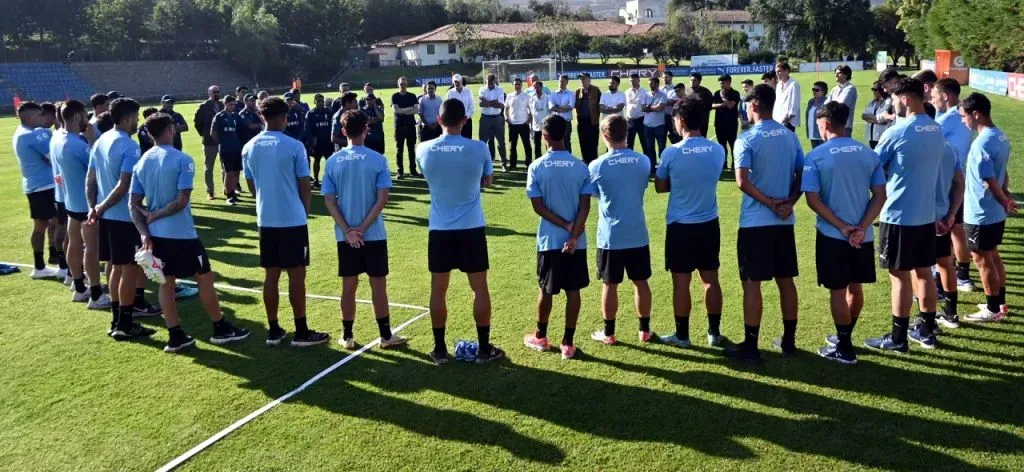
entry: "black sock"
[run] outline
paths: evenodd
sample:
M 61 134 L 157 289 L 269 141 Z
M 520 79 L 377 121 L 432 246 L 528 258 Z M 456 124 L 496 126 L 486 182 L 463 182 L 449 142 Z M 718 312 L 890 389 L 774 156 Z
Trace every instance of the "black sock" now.
M 759 335 L 759 325 L 754 326 L 745 324 L 744 327 L 745 336 L 744 339 L 744 343 L 750 347 L 756 349 L 757 347 Z
M 1005 287 L 1001 287 L 999 290 L 999 301 L 1000 305 L 1006 305 L 1006 296 L 1005 298 L 1006 291 Z
M 224 330 L 227 326 L 227 322 L 225 317 L 222 316 L 220 320 L 213 322 L 214 331 L 216 332 Z
M 845 325 L 835 324 L 838 340 L 838 348 L 843 351 L 848 352 L 852 349 L 852 343 L 851 338 L 853 326 L 850 324 Z
M 342 320 L 343 330 L 343 339 L 350 339 L 354 338 L 353 330 L 354 320 Z
M 479 345 L 478 353 L 489 353 L 490 351 L 489 334 L 490 336 L 490 326 L 479 326 L 478 324 L 477 329 Z
M 538 338 L 542 338 L 542 339 L 547 337 L 547 333 L 548 323 L 543 323 L 538 321 L 536 325 L 537 327 L 535 335 Z
M 296 335 L 303 335 L 308 332 L 308 327 L 306 317 L 296 318 L 294 320 L 296 331 Z
M 893 341 L 899 343 L 906 343 L 909 323 L 909 318 L 904 318 L 893 315 L 893 324 L 891 334 Z
M 953 316 L 957 315 L 958 294 L 957 290 L 952 292 L 947 292 L 943 310 L 947 316 Z
M 144 299 L 145 292 L 145 288 L 136 288 L 135 293 L 134 305 L 140 307 L 145 304 L 145 297 Z
M 118 301 L 112 301 L 111 303 L 112 321 L 112 325 L 116 325 L 119 319 L 120 313 L 120 305 Z
M 74 288 L 75 292 L 79 293 L 83 293 L 86 289 L 85 284 L 85 280 L 84 276 L 73 279 Z
M 90 297 L 92 301 L 97 301 L 103 294 L 101 285 L 95 285 L 90 287 Z
M 33 253 L 35 270 L 41 270 L 45 268 L 45 259 L 42 251 L 37 251 Z
M 48 258 L 55 259 L 56 259 L 57 255 L 57 250 L 55 246 L 50 245 L 49 247 L 48 245 Z
M 784 332 L 782 338 L 782 343 L 785 345 L 795 345 L 795 337 L 797 325 L 798 320 L 795 319 L 791 320 L 784 319 L 783 322 L 784 328 Z
M 605 336 L 615 336 L 615 327 L 616 319 L 610 320 L 604 320 L 604 332 Z
M 434 341 L 434 352 L 447 352 L 445 337 L 445 327 L 441 327 L 439 328 L 432 328 Z
M 720 335 L 720 328 L 721 314 L 717 313 L 713 314 L 709 313 L 708 318 L 708 334 L 716 335 Z
M 858 321 L 859 317 L 851 317 L 850 320 L 850 325 L 849 323 L 851 334 Z
M 382 340 L 388 340 L 392 338 L 392 334 L 389 315 L 384 317 L 375 319 L 378 325 L 379 335 Z
M 120 313 L 117 324 L 119 329 L 129 329 L 134 322 L 133 319 L 133 315 L 134 311 L 133 307 L 129 305 L 128 306 L 122 305 L 120 308 Z
M 185 334 L 181 327 L 180 326 L 168 327 L 169 336 L 171 340 L 176 340 L 184 338 Z
M 970 272 L 969 270 L 970 266 L 970 262 L 958 262 L 956 269 L 956 275 L 958 279 L 963 280 L 969 280 L 970 276 Z
M 997 295 L 986 295 L 986 299 L 987 305 L 988 310 L 993 313 L 1000 313 L 1000 301 L 998 293 Z
M 561 344 L 564 345 L 574 345 L 574 337 L 576 328 L 570 328 L 566 327 L 564 333 Z
M 67 270 L 68 268 L 66 260 L 65 253 L 62 251 L 57 251 L 56 256 L 58 261 L 58 265 L 60 269 Z
M 645 333 L 650 332 L 650 318 L 648 317 L 642 317 L 644 318 L 639 318 L 640 331 Z
M 928 333 L 934 333 L 937 326 L 936 323 L 936 312 L 920 312 L 920 316 L 924 319 L 924 325 Z
M 268 323 L 271 331 L 282 331 L 282 329 L 279 324 L 278 320 L 274 319 L 276 320 L 269 320 Z
M 674 317 L 675 323 L 675 336 L 679 339 L 689 339 L 689 324 L 690 316 L 681 316 L 677 315 Z

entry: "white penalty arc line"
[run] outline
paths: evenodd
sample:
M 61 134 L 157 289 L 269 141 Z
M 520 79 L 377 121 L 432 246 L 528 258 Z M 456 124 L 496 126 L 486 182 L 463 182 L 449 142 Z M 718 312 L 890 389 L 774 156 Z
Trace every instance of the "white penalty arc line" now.
M 159 468 L 156 472 L 168 472 L 178 467 L 190 459 L 240 428 L 246 424 L 305 390 L 312 385 L 339 368 L 360 356 L 379 344 L 381 340 L 379 337 L 323 370 L 293 390 L 270 402 L 230 425 Z M 429 313 L 429 309 L 421 306 L 395 303 L 388 303 L 391 307 L 421 310 L 418 314 L 394 328 L 392 332 L 397 334 L 413 323 L 421 319 Z M 261 290 L 235 286 L 228 284 L 214 284 L 214 288 L 262 294 Z M 325 300 L 340 301 L 340 297 L 310 294 L 306 294 L 306 298 Z M 0 264 L 5 264 L 33 269 L 31 265 L 7 262 L 0 262 Z M 194 285 L 196 282 L 189 280 L 181 280 L 181 282 Z M 368 304 L 373 302 L 366 300 L 357 300 L 357 302 Z M 287 291 L 280 294 L 287 295 Z

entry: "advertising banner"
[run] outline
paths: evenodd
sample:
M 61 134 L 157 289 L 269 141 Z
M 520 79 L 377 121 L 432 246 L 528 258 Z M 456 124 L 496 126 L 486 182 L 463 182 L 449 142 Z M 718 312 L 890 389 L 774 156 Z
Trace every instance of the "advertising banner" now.
M 438 86 L 443 85 L 452 85 L 452 79 L 450 75 L 449 76 L 433 77 L 419 77 L 414 79 L 415 84 L 421 86 L 425 85 L 429 81 L 433 80 Z
M 734 54 L 720 54 L 716 55 L 711 55 L 691 56 L 691 67 L 717 66 L 734 65 L 738 64 L 738 55 Z
M 992 71 L 971 68 L 969 78 L 969 86 L 975 89 L 1002 96 L 1006 96 L 1008 89 L 1008 74 L 1004 72 Z
M 1024 74 L 1014 73 L 1008 74 L 1007 86 L 1007 95 L 1018 100 L 1024 100 Z
M 875 59 L 875 69 L 880 72 L 884 71 L 888 66 L 888 55 L 887 51 L 877 51 Z

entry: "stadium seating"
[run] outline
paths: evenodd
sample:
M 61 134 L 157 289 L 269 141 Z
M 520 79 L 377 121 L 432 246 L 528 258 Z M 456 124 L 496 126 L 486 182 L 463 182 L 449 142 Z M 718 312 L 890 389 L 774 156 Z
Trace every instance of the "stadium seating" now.
M 104 92 L 113 90 L 141 101 L 155 101 L 165 94 L 170 94 L 179 99 L 205 98 L 207 86 L 214 84 L 220 85 L 226 94 L 238 85 L 251 84 L 252 79 L 222 61 L 211 61 L 143 61 L 121 62 L 77 62 L 70 64 L 71 70 L 95 85 L 95 89 Z
M 0 68 L 0 104 L 11 105 L 15 93 L 25 100 L 46 101 L 64 100 L 68 97 L 78 99 L 87 99 L 96 90 L 94 86 L 72 71 L 65 63 L 1 63 Z

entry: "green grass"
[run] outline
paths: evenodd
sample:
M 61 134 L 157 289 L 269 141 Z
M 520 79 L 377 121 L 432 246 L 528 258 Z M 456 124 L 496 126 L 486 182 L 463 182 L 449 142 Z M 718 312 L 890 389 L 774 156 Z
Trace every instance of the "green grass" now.
M 495 366 L 432 366 L 426 356 L 432 344 L 428 320 L 422 319 L 403 332 L 412 338 L 408 350 L 367 353 L 186 463 L 186 470 L 678 470 L 682 469 L 805 470 L 870 469 L 919 470 L 1021 470 L 1024 466 L 1024 412 L 1021 395 L 1024 322 L 1016 315 L 1001 324 L 965 327 L 943 337 L 940 350 L 898 357 L 861 351 L 861 363 L 849 369 L 829 364 L 810 353 L 832 329 L 826 292 L 814 283 L 813 216 L 802 202 L 798 207 L 800 326 L 797 340 L 804 354 L 787 360 L 771 352 L 759 368 L 727 363 L 716 349 L 702 347 L 686 350 L 637 344 L 630 297 L 623 286 L 619 347 L 606 347 L 589 342 L 588 333 L 600 327 L 598 283 L 586 289 L 577 339 L 585 358 L 563 363 L 555 353 L 539 354 L 522 348 L 521 335 L 533 328 L 535 315 L 534 234 L 537 223 L 523 190 L 525 174 L 498 172 L 495 185 L 484 192 L 492 270 L 489 275 L 493 304 L 493 342 L 507 350 L 511 359 Z M 162 330 L 149 342 L 117 344 L 104 335 L 109 315 L 71 304 L 66 289 L 55 282 L 31 281 L 23 273 L 0 279 L 0 470 L 153 470 L 348 355 L 336 345 L 308 350 L 264 347 L 264 312 L 259 294 L 221 290 L 224 313 L 255 333 L 248 342 L 219 348 L 206 342 L 212 329 L 195 299 L 180 304 L 185 327 L 200 340 L 198 348 L 179 356 L 160 352 L 168 334 Z M 422 181 L 397 181 L 385 214 L 390 239 L 390 301 L 425 306 L 430 295 L 426 259 L 428 196 Z M 248 197 L 238 208 L 199 199 L 192 207 L 219 282 L 260 288 L 254 208 Z M 0 261 L 30 262 L 27 209 L 11 148 L 0 148 L 1 192 Z M 734 340 L 742 336 L 740 296 L 734 251 L 740 195 L 732 182 L 722 181 L 719 194 L 722 218 L 722 284 L 726 295 L 723 331 Z M 312 261 L 307 286 L 310 294 L 339 294 L 332 224 L 319 197 L 315 197 L 310 227 Z M 1009 270 L 1009 305 L 1024 306 L 1024 222 L 1014 217 L 1008 223 L 1003 255 Z M 889 329 L 889 283 L 881 271 L 878 283 L 866 288 L 866 310 L 854 336 L 856 342 Z M 465 277 L 454 276 L 451 290 L 449 340 L 475 338 Z M 651 283 L 654 293 L 653 329 L 662 333 L 672 330 L 670 277 L 657 269 Z M 656 268 L 662 268 L 666 195 L 647 194 L 646 211 Z M 996 119 L 1018 147 L 1024 143 L 1024 104 L 994 97 Z M 337 301 L 309 300 L 310 326 L 338 335 L 340 326 Z M 764 347 L 781 332 L 776 291 L 765 285 Z M 356 327 L 358 340 L 371 341 L 376 331 L 369 308 L 361 304 Z M 706 327 L 703 303 L 696 298 L 692 326 L 695 341 Z M 552 338 L 561 337 L 563 300 L 557 299 L 551 325 Z M 855 75 L 863 107 L 869 94 L 869 72 Z M 393 326 L 417 315 L 417 310 L 393 309 Z M 960 312 L 969 312 L 983 297 L 962 295 Z M 202 156 L 195 133 L 187 133 L 186 152 Z M 1015 180 L 1024 175 L 1024 161 L 1017 155 L 1010 161 Z M 0 118 L 0 135 L 9 137 L 17 123 Z M 806 94 L 816 74 L 798 75 Z M 195 104 L 180 104 L 181 112 L 191 117 Z M 282 303 L 282 320 L 291 317 L 287 303 Z M 364 281 L 360 298 L 370 297 Z

